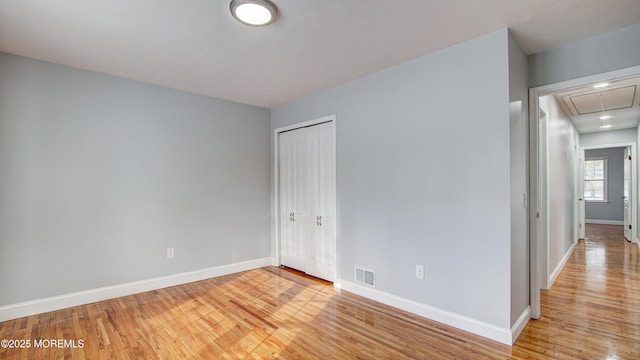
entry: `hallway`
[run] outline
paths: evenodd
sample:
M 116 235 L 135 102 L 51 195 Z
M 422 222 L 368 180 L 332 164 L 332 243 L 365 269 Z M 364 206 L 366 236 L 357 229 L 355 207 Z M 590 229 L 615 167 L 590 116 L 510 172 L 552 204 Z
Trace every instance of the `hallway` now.
M 541 320 L 531 320 L 515 344 L 512 353 L 514 357 L 585 359 L 640 359 L 640 263 L 638 246 L 623 240 L 623 226 L 588 224 L 586 230 L 586 240 L 581 240 L 577 245 L 574 253 L 549 291 L 541 291 Z

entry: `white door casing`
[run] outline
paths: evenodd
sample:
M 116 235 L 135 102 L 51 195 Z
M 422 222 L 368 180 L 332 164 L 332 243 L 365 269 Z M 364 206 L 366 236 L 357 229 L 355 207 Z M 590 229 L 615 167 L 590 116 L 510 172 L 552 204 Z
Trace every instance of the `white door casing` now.
M 584 168 L 585 152 L 583 148 L 580 148 L 579 155 L 579 173 L 577 178 L 578 180 L 578 197 L 577 195 L 578 203 L 578 239 L 585 239 L 586 236 L 585 229 L 586 203 L 584 199 Z
M 632 241 L 631 220 L 631 208 L 630 204 L 631 198 L 631 159 L 632 159 L 630 147 L 626 147 L 624 151 L 624 166 L 623 189 L 623 194 L 624 220 L 624 236 L 628 241 Z

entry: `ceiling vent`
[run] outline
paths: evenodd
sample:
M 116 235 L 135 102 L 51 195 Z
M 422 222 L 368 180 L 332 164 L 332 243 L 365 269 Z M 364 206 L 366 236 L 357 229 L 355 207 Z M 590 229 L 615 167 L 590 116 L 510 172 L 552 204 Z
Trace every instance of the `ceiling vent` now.
M 358 283 L 366 285 L 371 287 L 375 287 L 375 271 L 366 269 L 356 266 L 355 269 L 355 281 Z

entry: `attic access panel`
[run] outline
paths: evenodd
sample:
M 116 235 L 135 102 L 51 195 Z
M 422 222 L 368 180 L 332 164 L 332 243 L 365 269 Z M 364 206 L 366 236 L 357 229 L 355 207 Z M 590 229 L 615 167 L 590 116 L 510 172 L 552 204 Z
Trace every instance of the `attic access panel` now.
M 633 106 L 636 93 L 636 85 L 624 87 L 576 95 L 564 96 L 563 99 L 573 115 L 581 115 L 597 113 L 603 111 L 609 111 L 630 108 Z

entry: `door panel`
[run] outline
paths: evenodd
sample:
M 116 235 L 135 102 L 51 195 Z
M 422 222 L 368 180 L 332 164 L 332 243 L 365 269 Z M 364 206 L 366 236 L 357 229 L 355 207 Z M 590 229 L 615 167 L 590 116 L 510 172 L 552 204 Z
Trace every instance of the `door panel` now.
M 309 146 L 309 158 L 310 164 L 309 171 L 312 221 L 309 240 L 309 261 L 308 274 L 331 281 L 335 281 L 335 255 L 336 251 L 335 236 L 335 145 L 333 123 L 331 122 L 311 127 L 308 138 Z
M 281 264 L 303 271 L 306 269 L 306 260 L 307 246 L 306 242 L 308 230 L 308 198 L 305 194 L 307 190 L 307 176 L 306 172 L 307 164 L 307 153 L 305 141 L 305 132 L 303 128 L 302 131 L 294 131 L 281 133 L 279 138 L 280 148 L 279 177 L 280 186 L 279 190 L 280 198 L 280 246 Z
M 294 156 L 295 152 L 293 151 L 294 143 L 293 135 L 288 133 L 280 133 L 279 137 L 279 190 L 280 222 L 279 226 L 280 234 L 280 255 L 282 264 L 289 263 L 294 256 L 293 253 L 296 245 L 292 243 L 295 238 L 295 230 L 293 222 L 293 213 L 295 208 L 294 193 L 292 189 L 294 182 Z

